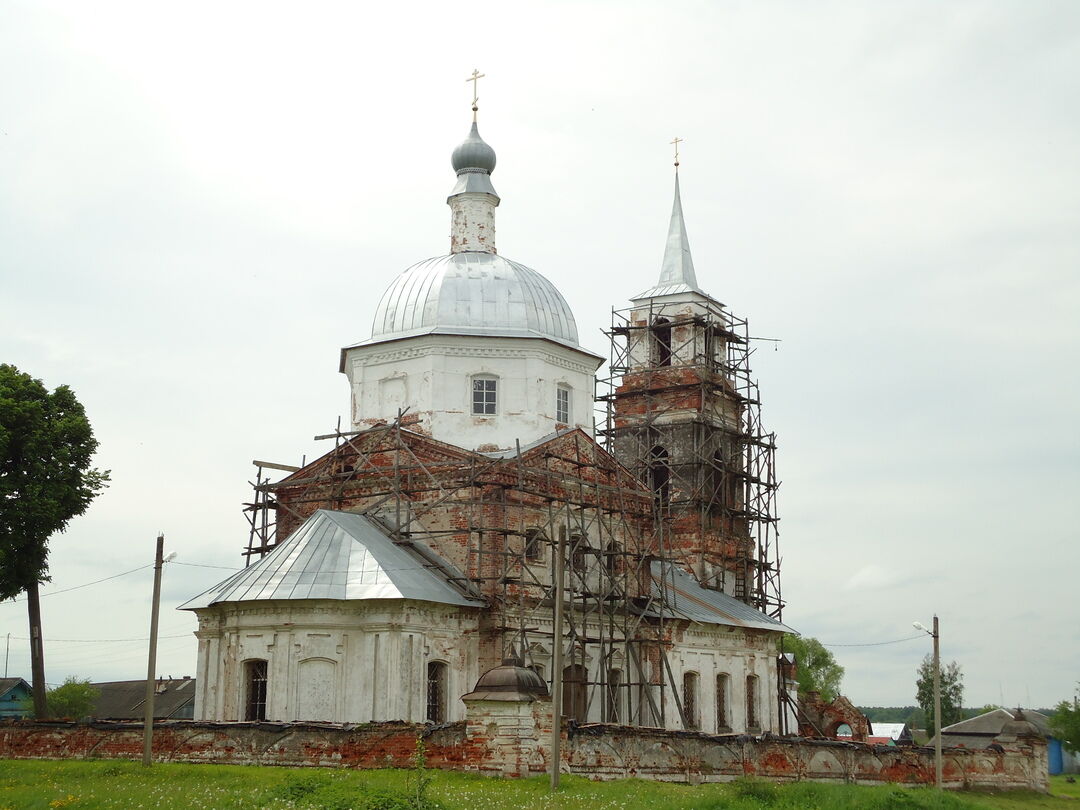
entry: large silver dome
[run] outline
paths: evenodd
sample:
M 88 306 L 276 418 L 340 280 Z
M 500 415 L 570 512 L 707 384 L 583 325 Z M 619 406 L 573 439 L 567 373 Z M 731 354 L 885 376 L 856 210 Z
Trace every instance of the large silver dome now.
M 546 338 L 578 348 L 577 326 L 569 306 L 551 282 L 532 269 L 492 253 L 463 252 L 425 260 L 405 270 L 387 289 L 377 307 L 372 332 L 371 342 L 422 334 L 456 334 Z

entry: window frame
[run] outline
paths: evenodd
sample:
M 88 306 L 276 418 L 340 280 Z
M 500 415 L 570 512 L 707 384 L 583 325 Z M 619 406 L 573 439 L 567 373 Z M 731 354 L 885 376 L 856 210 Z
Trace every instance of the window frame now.
M 571 424 L 572 410 L 572 390 L 570 386 L 563 384 L 558 384 L 556 388 L 555 417 L 556 423 L 569 426 Z
M 435 659 L 427 662 L 425 676 L 425 720 L 437 725 L 448 721 L 449 703 L 448 697 L 449 691 L 449 665 L 444 661 Z
M 471 375 L 469 390 L 470 414 L 474 417 L 491 419 L 498 415 L 499 385 L 499 377 L 489 373 Z M 477 410 L 478 403 L 482 406 L 482 410 Z M 478 389 L 479 383 L 485 384 L 482 388 Z M 478 401 L 477 397 L 478 394 L 482 395 Z M 490 388 L 486 385 L 490 383 Z

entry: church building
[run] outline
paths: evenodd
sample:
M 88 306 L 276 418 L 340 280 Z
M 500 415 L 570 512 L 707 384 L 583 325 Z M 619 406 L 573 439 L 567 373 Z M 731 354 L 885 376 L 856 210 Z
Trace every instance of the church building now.
M 248 514 L 253 531 L 245 568 L 182 606 L 199 617 L 195 720 L 359 723 L 397 720 L 438 724 L 463 720 L 465 696 L 485 673 L 499 666 L 516 667 L 543 693 L 561 682 L 561 716 L 577 724 L 599 722 L 723 733 L 787 733 L 785 694 L 778 672 L 777 641 L 783 631 L 775 525 L 774 437 L 760 426 L 757 388 L 749 374 L 747 325 L 699 287 L 689 248 L 678 183 L 659 280 L 613 318 L 609 359 L 581 347 L 574 315 L 558 289 L 540 273 L 496 252 L 495 152 L 480 136 L 474 116 L 470 134 L 452 153 L 450 253 L 416 263 L 390 281 L 377 306 L 370 337 L 340 350 L 340 369 L 351 385 L 351 425 L 328 436 L 334 449 L 299 468 L 267 464 L 288 474 L 275 481 L 260 477 Z

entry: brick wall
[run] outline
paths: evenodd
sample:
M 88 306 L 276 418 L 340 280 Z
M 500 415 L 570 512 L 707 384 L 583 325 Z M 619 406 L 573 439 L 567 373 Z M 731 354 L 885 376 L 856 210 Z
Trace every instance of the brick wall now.
M 366 768 L 409 767 L 417 735 L 425 734 L 429 767 L 473 771 L 498 776 L 540 774 L 547 770 L 550 703 L 544 700 L 528 706 L 510 702 L 473 701 L 468 721 L 431 729 L 416 724 L 380 723 L 351 727 L 310 724 L 163 722 L 155 727 L 154 754 L 157 761 Z M 563 771 L 601 779 L 634 777 L 680 782 L 727 781 L 749 775 L 775 781 L 831 781 L 864 784 L 887 783 L 926 784 L 934 782 L 933 750 L 794 738 L 720 737 L 691 732 L 676 732 L 595 724 L 570 729 L 563 742 Z M 142 724 L 5 721 L 0 724 L 0 758 L 66 759 L 101 758 L 141 759 Z M 996 750 L 946 749 L 942 774 L 947 787 L 1048 790 L 1046 744 L 1038 738 L 1001 739 Z M 536 731 L 515 744 L 506 739 L 507 724 Z

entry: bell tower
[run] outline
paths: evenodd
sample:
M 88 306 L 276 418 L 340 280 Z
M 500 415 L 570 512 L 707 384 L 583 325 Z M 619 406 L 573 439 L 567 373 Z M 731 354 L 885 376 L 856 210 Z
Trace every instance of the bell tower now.
M 761 426 L 758 387 L 749 370 L 750 343 L 746 324 L 698 286 L 684 221 L 676 161 L 674 201 L 660 277 L 655 286 L 633 298 L 630 309 L 614 312 L 609 336 L 611 343 L 610 377 L 600 398 L 608 406 L 605 436 L 609 449 L 653 491 L 657 555 L 669 558 L 693 573 L 702 585 L 725 592 L 778 619 L 781 608 L 775 508 L 775 436 Z

